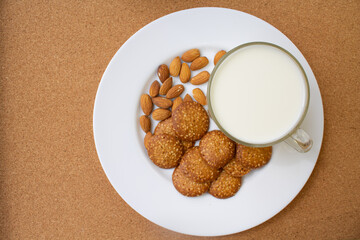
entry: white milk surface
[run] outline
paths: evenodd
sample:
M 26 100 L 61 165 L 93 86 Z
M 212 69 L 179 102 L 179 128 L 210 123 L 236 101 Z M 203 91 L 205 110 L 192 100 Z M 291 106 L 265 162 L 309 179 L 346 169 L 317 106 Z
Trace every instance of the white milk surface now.
M 251 45 L 240 49 L 230 55 L 219 67 L 214 77 L 210 91 L 211 103 L 215 117 L 223 128 L 234 137 L 247 143 L 260 144 L 270 143 L 279 139 L 288 134 L 300 119 L 305 106 L 307 94 L 306 89 L 305 77 L 297 64 L 290 56 L 279 49 L 268 45 Z

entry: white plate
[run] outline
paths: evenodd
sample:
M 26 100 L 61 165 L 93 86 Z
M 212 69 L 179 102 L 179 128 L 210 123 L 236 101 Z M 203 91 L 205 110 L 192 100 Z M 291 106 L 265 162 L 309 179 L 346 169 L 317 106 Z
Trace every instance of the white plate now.
M 93 123 L 96 148 L 102 166 L 110 182 L 122 198 L 135 210 L 149 220 L 163 227 L 181 233 L 204 236 L 213 236 L 230 234 L 246 230 L 264 222 L 279 212 L 293 200 L 307 181 L 316 163 L 320 149 L 323 135 L 323 108 L 320 92 L 314 74 L 302 54 L 288 38 L 271 25 L 251 15 L 238 11 L 221 8 L 196 8 L 173 13 L 148 24 L 131 37 L 118 51 L 109 64 L 100 83 L 95 102 Z M 251 41 L 264 41 L 274 43 L 286 49 L 294 55 L 303 66 L 309 79 L 311 95 L 308 114 L 302 125 L 303 129 L 310 133 L 314 141 L 313 149 L 305 154 L 299 154 L 282 143 L 274 146 L 272 159 L 268 165 L 245 176 L 240 190 L 234 197 L 224 200 L 219 200 L 207 194 L 194 198 L 184 197 L 176 191 L 171 182 L 171 174 L 173 170 L 166 170 L 156 167 L 148 158 L 143 145 L 143 134 L 137 121 L 140 115 L 139 99 L 141 94 L 148 91 L 149 86 L 156 77 L 157 66 L 163 63 L 169 64 L 172 58 L 191 48 L 198 47 L 211 62 L 207 70 L 213 69 L 212 59 L 216 51 L 223 49 L 228 50 L 243 43 Z M 186 83 L 186 90 L 191 91 L 191 85 Z M 211 128 L 216 128 L 212 122 Z M 205 90 L 205 85 L 201 87 Z

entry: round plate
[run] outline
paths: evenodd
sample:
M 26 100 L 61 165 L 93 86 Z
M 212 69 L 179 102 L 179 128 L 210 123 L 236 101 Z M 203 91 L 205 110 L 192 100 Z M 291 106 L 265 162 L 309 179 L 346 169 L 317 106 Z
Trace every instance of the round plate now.
M 101 80 L 95 101 L 93 121 L 95 144 L 101 164 L 110 182 L 122 198 L 136 211 L 149 220 L 163 227 L 180 233 L 203 236 L 213 236 L 230 234 L 246 230 L 264 222 L 279 212 L 291 202 L 307 181 L 316 163 L 322 142 L 324 121 L 321 95 L 314 74 L 303 56 L 293 43 L 281 32 L 269 24 L 251 15 L 238 11 L 221 8 L 196 8 L 173 13 L 148 24 L 131 37 L 118 51 L 109 64 Z M 306 154 L 298 153 L 288 147 L 284 142 L 274 146 L 272 160 L 265 167 L 251 172 L 243 178 L 243 183 L 239 191 L 234 197 L 224 200 L 217 199 L 208 194 L 194 198 L 185 197 L 178 193 L 172 185 L 171 176 L 173 169 L 166 170 L 156 167 L 148 158 L 143 143 L 144 134 L 139 127 L 138 119 L 141 114 L 139 100 L 142 93 L 147 92 L 152 81 L 156 79 L 157 66 L 163 63 L 169 64 L 171 59 L 192 48 L 199 48 L 202 54 L 211 60 L 206 70 L 212 71 L 213 65 L 212 60 L 216 52 L 222 49 L 229 50 L 238 45 L 254 41 L 262 41 L 277 44 L 290 52 L 297 58 L 304 68 L 310 82 L 310 104 L 307 116 L 301 127 L 311 134 L 314 142 L 313 148 Z M 185 87 L 189 93 L 193 87 L 188 83 Z M 216 129 L 215 124 L 211 122 L 211 128 Z M 206 83 L 201 88 L 206 91 Z

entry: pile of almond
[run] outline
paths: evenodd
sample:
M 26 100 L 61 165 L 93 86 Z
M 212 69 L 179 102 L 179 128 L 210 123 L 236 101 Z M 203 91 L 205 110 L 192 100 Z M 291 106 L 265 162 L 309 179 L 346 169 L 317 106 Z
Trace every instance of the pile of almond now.
M 203 91 L 199 88 L 195 88 L 192 92 L 193 98 L 189 94 L 186 94 L 183 100 L 180 96 L 185 90 L 184 84 L 189 82 L 193 85 L 200 85 L 205 83 L 209 80 L 210 74 L 208 71 L 202 71 L 192 77 L 192 71 L 200 70 L 201 69 L 208 65 L 209 61 L 207 57 L 201 55 L 199 49 L 194 48 L 187 51 L 180 57 L 178 56 L 173 59 L 169 65 L 161 64 L 157 69 L 157 75 L 159 79 L 152 82 L 149 89 L 149 93 L 142 94 L 140 101 L 141 108 L 144 114 L 140 118 L 140 125 L 143 131 L 147 133 L 151 131 L 151 122 L 150 115 L 153 120 L 160 121 L 164 120 L 170 117 L 175 108 L 184 101 L 191 101 L 195 100 L 202 105 L 206 105 L 207 103 L 206 97 Z M 221 57 L 226 53 L 223 49 L 214 56 L 214 64 L 216 64 Z M 182 84 L 173 85 L 173 77 L 179 77 Z M 154 111 L 154 104 L 157 107 Z

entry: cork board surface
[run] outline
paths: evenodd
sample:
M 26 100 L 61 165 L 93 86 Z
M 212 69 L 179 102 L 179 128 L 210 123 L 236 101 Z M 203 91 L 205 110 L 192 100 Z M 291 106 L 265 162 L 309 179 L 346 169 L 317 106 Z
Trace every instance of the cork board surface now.
M 0 205 L 0 239 L 201 239 L 176 233 L 153 224 L 131 209 L 112 188 L 102 169 L 96 153 L 92 130 L 92 117 L 94 100 L 101 77 L 109 61 L 121 45 L 140 28 L 157 18 L 176 11 L 194 7 L 211 6 L 232 8 L 252 14 L 270 23 L 289 37 L 302 52 L 312 68 L 322 93 L 325 117 L 325 130 L 323 144 L 319 159 L 312 175 L 304 188 L 291 204 L 273 218 L 257 227 L 241 233 L 212 239 L 360 239 L 360 50 L 360 1 L 314 1 L 227 0 L 211 1 L 131 1 L 127 0 L 107 1 L 4 1 L 0 3 Z

